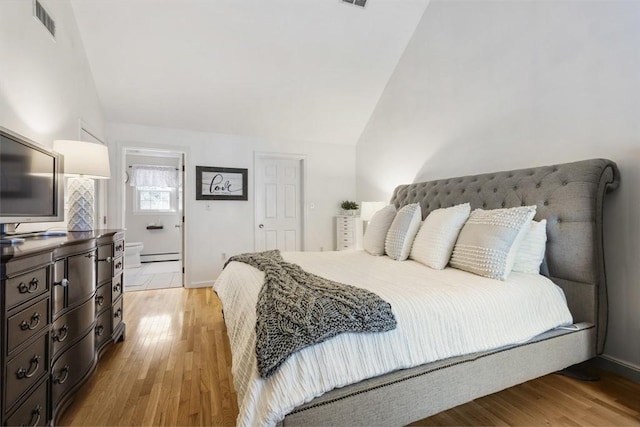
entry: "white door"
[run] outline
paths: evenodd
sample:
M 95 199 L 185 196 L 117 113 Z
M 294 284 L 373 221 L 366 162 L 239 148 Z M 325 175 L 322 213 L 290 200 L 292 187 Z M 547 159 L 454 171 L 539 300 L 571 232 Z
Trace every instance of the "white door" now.
M 302 165 L 303 160 L 299 158 L 283 157 L 276 157 L 265 155 L 256 155 L 256 184 L 255 199 L 256 213 L 255 236 L 255 251 L 278 249 L 285 251 L 296 251 L 302 249 L 303 240 L 302 236 L 303 222 L 302 196 L 303 192 Z

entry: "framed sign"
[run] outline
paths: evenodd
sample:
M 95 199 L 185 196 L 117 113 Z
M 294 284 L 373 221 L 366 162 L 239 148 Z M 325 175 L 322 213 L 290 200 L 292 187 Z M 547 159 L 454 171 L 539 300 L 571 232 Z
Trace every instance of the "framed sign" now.
M 196 200 L 248 200 L 248 186 L 247 169 L 196 166 Z

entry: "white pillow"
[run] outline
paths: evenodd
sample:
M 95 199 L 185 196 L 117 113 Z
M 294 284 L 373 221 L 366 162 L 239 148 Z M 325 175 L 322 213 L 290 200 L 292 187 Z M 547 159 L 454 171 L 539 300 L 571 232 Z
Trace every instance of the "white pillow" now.
M 547 221 L 544 219 L 540 221 L 532 221 L 530 226 L 523 239 L 517 251 L 512 271 L 534 274 L 539 274 L 540 270 L 540 266 L 544 258 L 546 247 L 547 236 L 546 231 L 546 227 Z
M 413 241 L 421 223 L 421 209 L 419 204 L 415 203 L 404 206 L 398 211 L 390 227 L 385 240 L 385 252 L 391 258 L 400 261 L 406 260 L 410 252 Z
M 440 270 L 445 268 L 449 261 L 455 244 L 461 229 L 469 217 L 470 211 L 470 204 L 466 203 L 447 208 L 437 209 L 431 212 L 423 222 L 415 238 L 411 249 L 410 258 L 426 265 L 434 269 Z
M 536 210 L 536 206 L 526 206 L 523 207 L 489 210 L 476 209 L 470 214 L 469 218 L 463 227 L 456 242 L 450 262 L 453 267 L 486 277 L 502 280 L 506 279 L 512 269 L 519 244 L 529 227 Z
M 384 255 L 385 251 L 385 241 L 387 233 L 396 214 L 396 210 L 394 205 L 388 205 L 374 214 L 366 226 L 363 241 L 363 248 L 372 255 Z

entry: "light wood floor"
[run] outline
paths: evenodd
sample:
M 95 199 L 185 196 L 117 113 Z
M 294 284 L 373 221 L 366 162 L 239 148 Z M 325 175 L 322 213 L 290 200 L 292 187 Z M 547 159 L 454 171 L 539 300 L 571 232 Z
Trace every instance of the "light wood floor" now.
M 209 288 L 186 290 L 181 288 L 130 293 L 124 294 L 127 341 L 112 346 L 100 361 L 97 372 L 79 393 L 60 421 L 60 425 L 90 426 L 141 425 L 234 425 L 238 409 L 230 371 L 231 357 L 219 300 Z M 610 373 L 603 373 L 599 382 L 581 382 L 559 375 L 549 375 L 477 400 L 418 422 L 420 426 L 455 425 L 640 425 L 640 385 Z

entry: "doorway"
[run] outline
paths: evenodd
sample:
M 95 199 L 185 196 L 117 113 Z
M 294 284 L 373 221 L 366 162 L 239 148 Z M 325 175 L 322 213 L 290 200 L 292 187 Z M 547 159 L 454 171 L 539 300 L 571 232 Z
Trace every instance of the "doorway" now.
M 276 249 L 284 251 L 299 251 L 304 249 L 305 239 L 305 212 L 304 208 L 305 164 L 305 156 L 264 153 L 256 153 L 255 158 L 255 233 L 254 246 L 256 251 L 262 251 Z
M 123 219 L 126 235 L 124 288 L 125 292 L 178 287 L 184 286 L 184 170 L 185 156 L 183 152 L 133 148 L 124 148 L 123 153 L 124 160 Z

